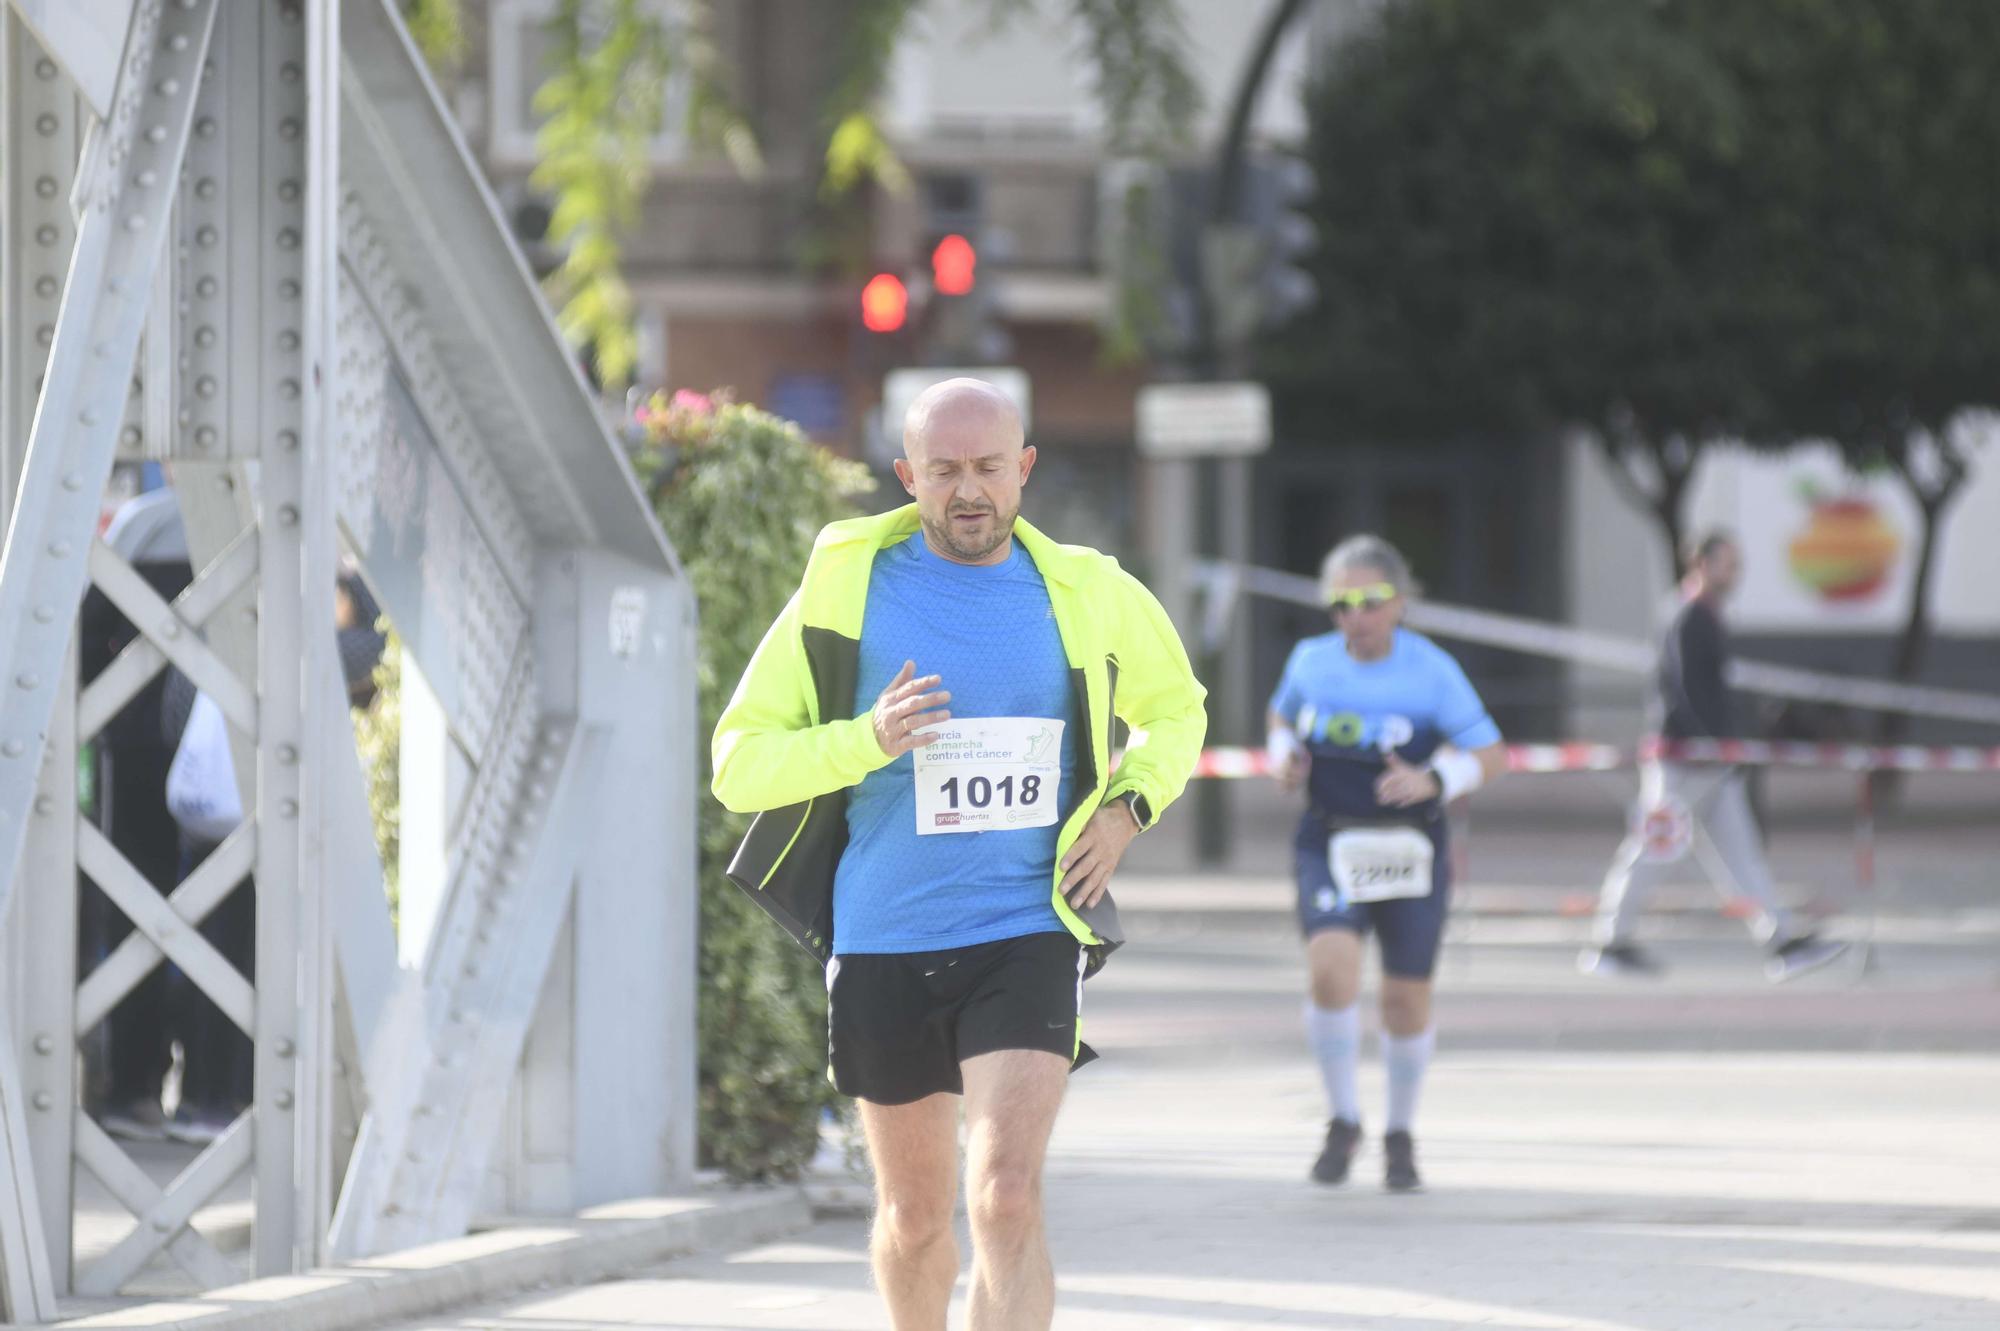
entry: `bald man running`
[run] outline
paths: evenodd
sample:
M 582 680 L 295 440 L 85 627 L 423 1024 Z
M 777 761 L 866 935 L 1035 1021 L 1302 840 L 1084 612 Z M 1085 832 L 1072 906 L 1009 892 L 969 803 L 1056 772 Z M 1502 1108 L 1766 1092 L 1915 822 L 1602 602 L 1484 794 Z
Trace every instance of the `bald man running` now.
M 966 1191 L 973 1246 L 969 1325 L 977 1331 L 1048 1328 L 1055 1298 L 1040 1196 L 1045 1150 L 1071 1069 L 1092 1056 L 1079 1035 L 1082 982 L 1121 940 L 1108 882 L 1131 841 L 1183 790 L 1205 735 L 1204 693 L 1159 602 L 1109 556 L 1053 542 L 1017 515 L 1036 456 L 1013 405 L 990 384 L 961 378 L 932 387 L 910 406 L 896 475 L 916 502 L 890 513 L 831 524 L 819 535 L 802 584 L 755 654 L 714 735 L 714 791 L 728 808 L 758 814 L 731 867 L 731 877 L 827 966 L 832 1081 L 858 1101 L 878 1186 L 872 1264 L 896 1331 L 941 1331 L 960 1262 L 953 1233 L 960 1107 L 967 1123 Z M 1144 734 L 1111 772 L 1111 717 Z

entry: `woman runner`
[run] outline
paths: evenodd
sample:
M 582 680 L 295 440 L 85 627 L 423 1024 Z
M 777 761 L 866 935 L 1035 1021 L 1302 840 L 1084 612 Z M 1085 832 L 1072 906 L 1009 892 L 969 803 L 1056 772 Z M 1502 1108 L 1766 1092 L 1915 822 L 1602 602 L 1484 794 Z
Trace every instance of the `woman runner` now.
M 1336 629 L 1296 644 L 1269 705 L 1269 751 L 1273 769 L 1289 791 L 1304 786 L 1308 797 L 1295 843 L 1298 909 L 1311 974 L 1305 1027 L 1321 1071 L 1332 1117 L 1311 1177 L 1324 1184 L 1344 1183 L 1362 1134 L 1357 1079 L 1360 1039 L 1359 992 L 1363 939 L 1374 931 L 1381 952 L 1383 1051 L 1387 1082 L 1384 1184 L 1394 1192 L 1420 1188 L 1411 1132 L 1420 1088 L 1434 1045 L 1430 992 L 1451 887 L 1444 807 L 1497 776 L 1506 767 L 1500 732 L 1456 661 L 1429 639 L 1401 627 L 1407 597 L 1416 591 L 1405 559 L 1388 541 L 1362 534 L 1341 542 L 1325 557 L 1320 580 Z

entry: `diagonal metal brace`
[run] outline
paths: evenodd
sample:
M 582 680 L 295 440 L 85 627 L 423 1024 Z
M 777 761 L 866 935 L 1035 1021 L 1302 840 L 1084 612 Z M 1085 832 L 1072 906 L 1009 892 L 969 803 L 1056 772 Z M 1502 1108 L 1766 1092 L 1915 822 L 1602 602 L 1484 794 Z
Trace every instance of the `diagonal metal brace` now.
M 92 128 L 76 189 L 83 212 L 0 571 L 0 656 L 9 677 L 0 682 L 0 914 L 4 914 L 17 872 L 42 749 L 84 585 L 102 491 L 113 460 L 124 401 L 185 155 L 195 99 L 216 13 L 216 0 L 144 0 L 135 12 L 121 65 L 111 117 Z

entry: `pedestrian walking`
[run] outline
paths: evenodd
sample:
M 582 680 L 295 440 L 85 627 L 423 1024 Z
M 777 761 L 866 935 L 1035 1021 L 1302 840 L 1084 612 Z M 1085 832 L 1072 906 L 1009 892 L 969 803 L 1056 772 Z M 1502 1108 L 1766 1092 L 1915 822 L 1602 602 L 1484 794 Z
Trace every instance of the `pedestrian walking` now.
M 1755 909 L 1747 918 L 1754 937 L 1769 949 L 1765 972 L 1772 981 L 1784 981 L 1830 963 L 1846 950 L 1846 942 L 1822 938 L 1780 902 L 1749 803 L 1743 770 L 1738 766 L 1682 762 L 1668 756 L 1643 763 L 1637 813 L 1602 885 L 1592 945 L 1578 957 L 1580 970 L 1602 976 L 1658 976 L 1664 963 L 1634 940 L 1637 923 L 1653 887 L 1679 873 L 1681 864 L 1692 854 L 1720 893 L 1749 901 Z M 1652 726 L 1665 741 L 1739 738 L 1734 699 L 1725 677 L 1731 649 L 1721 610 L 1742 576 L 1741 548 L 1729 533 L 1716 529 L 1697 538 L 1686 552 L 1680 603 L 1663 637 L 1650 708 Z

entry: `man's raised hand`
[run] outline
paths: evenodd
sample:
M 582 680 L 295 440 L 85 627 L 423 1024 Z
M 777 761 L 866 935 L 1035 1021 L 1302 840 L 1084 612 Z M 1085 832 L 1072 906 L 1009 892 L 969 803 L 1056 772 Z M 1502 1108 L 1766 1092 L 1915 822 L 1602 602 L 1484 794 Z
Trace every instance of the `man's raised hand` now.
M 874 736 L 882 751 L 892 758 L 936 741 L 936 733 L 918 733 L 920 727 L 931 726 L 950 719 L 950 712 L 942 708 L 951 698 L 949 691 L 933 690 L 942 678 L 937 675 L 915 677 L 914 660 L 906 660 L 900 671 L 879 696 L 872 710 Z

